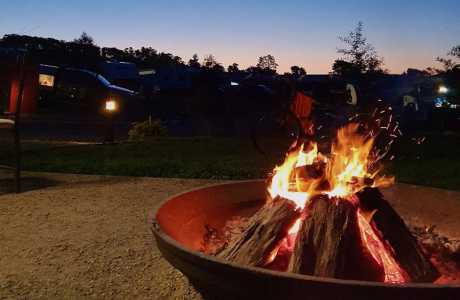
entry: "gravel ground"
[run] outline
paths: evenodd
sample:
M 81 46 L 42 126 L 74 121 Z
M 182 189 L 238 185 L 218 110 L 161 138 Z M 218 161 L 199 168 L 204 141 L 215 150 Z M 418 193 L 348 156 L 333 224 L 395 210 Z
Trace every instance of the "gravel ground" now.
M 159 201 L 172 194 L 212 182 L 208 180 L 193 180 L 109 177 L 73 175 L 33 174 L 25 177 L 25 187 L 28 191 L 19 195 L 9 194 L 7 190 L 0 191 L 0 299 L 80 299 L 84 298 L 137 299 L 201 299 L 182 274 L 171 267 L 160 255 L 147 225 L 147 215 Z M 1 185 L 11 184 L 11 181 L 3 179 Z
M 162 199 L 179 192 L 217 181 L 149 178 L 138 178 L 32 173 L 27 173 L 24 179 L 25 192 L 17 195 L 11 193 L 12 181 L 0 174 L 0 299 L 195 299 L 201 299 L 182 274 L 170 266 L 161 256 L 154 242 L 147 223 L 147 215 Z M 458 220 L 460 213 L 460 193 L 401 184 L 385 191 L 385 196 L 408 222 L 418 226 L 436 224 L 440 234 L 459 239 Z

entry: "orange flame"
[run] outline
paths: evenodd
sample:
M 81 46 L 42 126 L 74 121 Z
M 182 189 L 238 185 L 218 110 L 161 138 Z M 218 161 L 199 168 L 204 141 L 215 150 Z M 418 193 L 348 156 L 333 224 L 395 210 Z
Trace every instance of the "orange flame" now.
M 332 187 L 328 194 L 332 196 L 343 197 L 347 197 L 357 192 L 366 186 L 365 180 L 372 182 L 372 186 L 383 186 L 393 183 L 393 178 L 387 178 L 382 176 L 378 176 L 380 169 L 371 173 L 368 166 L 373 162 L 371 152 L 373 148 L 374 138 L 370 138 L 358 133 L 358 124 L 352 123 L 338 130 L 337 139 L 332 148 L 331 162 L 327 166 L 327 178 Z
M 371 171 L 369 166 L 375 162 L 373 159 L 372 150 L 374 143 L 374 138 L 365 136 L 358 133 L 358 124 L 352 123 L 338 130 L 337 138 L 333 145 L 330 157 L 325 156 L 319 152 L 317 144 L 313 142 L 309 143 L 307 147 L 303 145 L 299 148 L 288 153 L 284 162 L 281 166 L 276 167 L 268 190 L 272 198 L 279 196 L 293 201 L 300 207 L 304 207 L 310 198 L 316 194 L 322 193 L 343 198 L 347 198 L 367 186 L 387 186 L 393 182 L 393 178 L 384 177 L 379 175 L 380 169 Z M 325 165 L 323 174 L 318 178 L 312 178 L 296 176 L 296 168 L 309 166 L 320 162 Z M 327 190 L 320 189 L 320 182 L 329 182 Z M 306 152 L 304 148 L 308 148 Z
M 355 193 L 368 186 L 375 187 L 388 186 L 394 182 L 393 178 L 380 175 L 381 169 L 373 167 L 378 164 L 379 157 L 373 154 L 375 135 L 366 136 L 359 132 L 359 125 L 354 122 L 338 130 L 336 139 L 331 148 L 330 157 L 319 153 L 317 143 L 311 142 L 289 152 L 282 165 L 275 168 L 268 190 L 272 198 L 281 197 L 292 200 L 299 208 L 303 208 L 314 195 L 322 194 L 352 201 L 356 201 Z M 362 241 L 376 262 L 383 268 L 385 275 L 385 282 L 392 283 L 400 283 L 409 281 L 409 276 L 399 265 L 393 255 L 392 249 L 379 236 L 374 230 L 371 222 L 358 210 L 358 224 Z M 295 237 L 300 229 L 303 219 L 299 217 L 289 230 L 287 237 Z M 272 254 L 269 261 L 271 262 L 277 258 L 279 247 Z M 312 175 L 305 171 L 308 167 L 317 172 Z M 288 250 L 294 247 L 284 247 Z
M 275 167 L 273 176 L 268 190 L 272 198 L 279 196 L 293 201 L 299 207 L 304 207 L 306 203 L 310 198 L 310 194 L 308 190 L 298 190 L 298 181 L 293 180 L 294 172 L 296 167 L 308 165 L 313 163 L 314 158 L 316 158 L 318 154 L 316 145 L 310 152 L 303 152 L 304 146 L 303 144 L 298 150 L 294 150 L 290 153 L 288 153 L 284 162 L 281 166 Z

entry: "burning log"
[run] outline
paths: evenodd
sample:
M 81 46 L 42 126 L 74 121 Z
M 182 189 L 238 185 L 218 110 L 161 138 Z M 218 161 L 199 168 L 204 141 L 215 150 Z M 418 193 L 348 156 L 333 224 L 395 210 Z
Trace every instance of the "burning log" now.
M 324 194 L 313 198 L 306 208 L 307 215 L 300 228 L 288 270 L 292 272 L 324 277 L 330 277 L 348 279 L 363 279 L 381 281 L 383 277 L 383 270 L 371 257 L 362 245 L 359 232 L 357 217 L 357 205 L 350 201 L 338 198 L 330 198 Z
M 324 177 L 325 169 L 326 165 L 323 161 L 317 160 L 311 164 L 298 167 L 295 168 L 294 172 L 297 191 L 307 192 L 313 189 L 318 190 L 325 191 L 330 188 L 329 182 Z
M 382 239 L 388 242 L 394 252 L 394 256 L 401 266 L 407 273 L 411 281 L 416 282 L 432 282 L 437 279 L 440 275 L 420 247 L 416 239 L 411 233 L 403 220 L 387 201 L 383 199 L 381 192 L 375 188 L 367 188 L 357 194 L 360 200 L 361 210 L 372 211 L 372 222 L 380 234 Z
M 378 190 L 368 186 L 383 186 L 393 182 L 393 178 L 378 175 L 379 167 L 372 149 L 374 140 L 373 136 L 362 134 L 358 124 L 351 124 L 340 129 L 337 133 L 337 138 L 331 148 L 331 153 L 327 158 L 318 152 L 317 143 L 311 142 L 289 152 L 283 164 L 275 168 L 268 191 L 271 196 L 263 207 L 242 225 L 243 230 L 232 235 L 217 252 L 216 256 L 242 265 L 257 266 L 278 270 L 323 277 L 377 281 L 390 283 L 421 282 L 433 282 L 440 274 L 425 255 L 403 221 Z
M 300 178 L 306 180 L 313 179 L 317 179 L 323 176 L 324 175 L 325 167 L 325 163 L 321 161 L 316 161 L 312 163 L 313 164 L 297 167 L 295 169 L 295 173 L 297 178 Z
M 279 197 L 273 199 L 269 198 L 266 204 L 254 215 L 247 222 L 245 230 L 240 234 L 232 238 L 223 250 L 215 256 L 240 264 L 252 266 L 263 266 L 270 262 L 276 254 L 276 250 L 280 243 L 287 236 L 288 231 L 299 217 L 300 213 L 296 208 L 295 202 Z

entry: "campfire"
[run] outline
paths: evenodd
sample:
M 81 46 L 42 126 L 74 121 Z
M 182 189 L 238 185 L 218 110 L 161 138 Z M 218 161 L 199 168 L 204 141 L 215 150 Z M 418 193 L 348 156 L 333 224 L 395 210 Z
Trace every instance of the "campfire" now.
M 381 160 L 383 156 L 376 148 L 377 132 L 358 123 L 351 123 L 338 130 L 328 154 L 320 153 L 317 142 L 309 141 L 291 147 L 283 163 L 275 169 L 267 184 L 267 196 L 264 204 L 253 216 L 246 218 L 235 218 L 229 221 L 220 232 L 209 228 L 204 240 L 202 251 L 228 261 L 247 266 L 255 266 L 280 271 L 324 277 L 382 282 L 396 284 L 415 282 L 434 282 L 440 274 L 402 219 L 380 193 L 379 188 L 391 185 L 395 179 L 382 174 Z

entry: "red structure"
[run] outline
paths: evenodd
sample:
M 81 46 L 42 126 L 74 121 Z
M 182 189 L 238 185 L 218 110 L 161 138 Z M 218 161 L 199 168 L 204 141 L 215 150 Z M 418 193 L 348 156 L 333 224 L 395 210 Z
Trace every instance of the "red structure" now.
M 26 64 L 24 71 L 24 92 L 22 101 L 21 106 L 21 114 L 30 114 L 35 112 L 37 107 L 37 100 L 39 96 L 38 65 Z M 14 71 L 10 74 L 11 82 L 9 108 L 9 112 L 13 113 L 16 112 L 17 102 L 19 90 L 20 82 L 20 75 L 17 67 Z
M 16 62 L 9 57 L 9 60 L 5 58 L 1 59 L 0 57 L 0 62 L 2 66 L 0 73 L 0 81 L 2 82 L 2 86 L 7 90 L 8 98 L 6 110 L 8 113 L 12 113 L 16 112 L 18 96 L 20 85 L 20 76 L 21 78 L 20 69 Z M 21 107 L 21 114 L 31 114 L 35 112 L 37 107 L 37 100 L 39 96 L 39 82 L 38 78 L 39 74 L 38 69 L 38 65 L 31 63 L 26 63 L 24 70 L 24 92 Z

